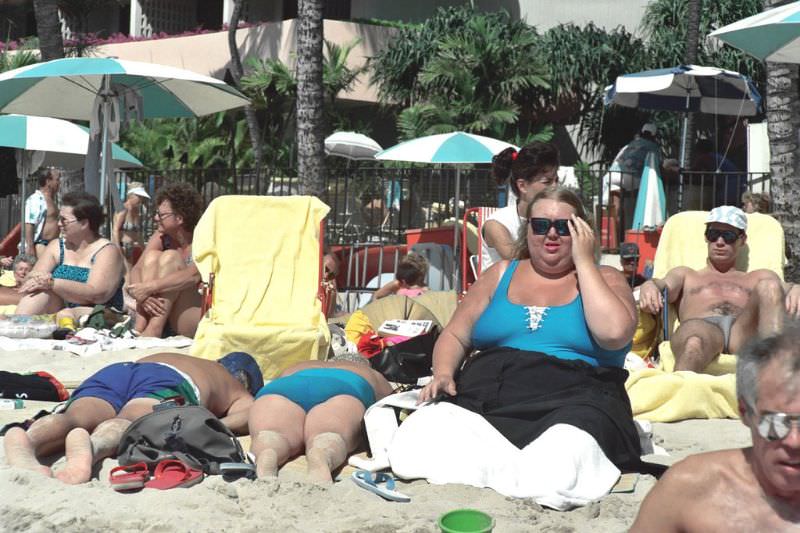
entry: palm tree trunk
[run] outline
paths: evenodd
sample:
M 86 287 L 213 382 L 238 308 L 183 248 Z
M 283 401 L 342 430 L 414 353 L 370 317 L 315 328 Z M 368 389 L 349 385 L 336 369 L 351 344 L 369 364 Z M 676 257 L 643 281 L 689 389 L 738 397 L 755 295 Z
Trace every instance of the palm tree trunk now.
M 324 151 L 324 129 L 323 52 L 323 10 L 324 0 L 298 0 L 297 59 L 297 132 L 298 170 L 301 193 L 320 197 L 324 189 L 325 172 Z
M 61 27 L 56 0 L 33 0 L 41 56 L 43 61 L 47 61 L 64 57 L 64 51 Z
M 782 224 L 785 233 L 788 261 L 785 270 L 785 279 L 794 282 L 800 281 L 800 188 L 798 188 L 798 172 L 800 172 L 800 144 L 797 139 L 800 132 L 800 102 L 798 76 L 798 65 L 767 62 L 766 110 L 770 148 L 771 190 L 773 213 Z M 764 10 L 784 4 L 786 0 L 765 0 Z
M 235 0 L 229 23 L 228 36 L 229 51 L 231 56 L 231 74 L 235 85 L 237 89 L 241 90 L 240 80 L 244 74 L 243 67 L 236 40 L 236 32 L 241 15 L 243 0 Z M 255 161 L 256 181 L 257 187 L 256 194 L 260 193 L 260 174 L 263 158 L 263 149 L 259 124 L 255 109 L 251 104 L 244 107 L 245 119 L 247 124 Z
M 688 4 L 687 23 L 686 46 L 684 57 L 684 63 L 688 65 L 697 63 L 697 58 L 699 38 L 699 17 L 702 0 L 689 0 Z M 695 137 L 694 134 L 694 118 L 693 113 L 688 113 L 686 132 L 686 147 L 684 159 L 681 163 L 682 165 L 691 160 L 691 155 Z

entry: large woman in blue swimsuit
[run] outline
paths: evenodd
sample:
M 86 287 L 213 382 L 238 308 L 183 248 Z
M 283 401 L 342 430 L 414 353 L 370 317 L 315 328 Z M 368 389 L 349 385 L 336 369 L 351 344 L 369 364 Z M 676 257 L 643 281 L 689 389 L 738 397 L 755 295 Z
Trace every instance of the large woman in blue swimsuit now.
M 70 192 L 63 196 L 58 221 L 61 236 L 50 242 L 19 290 L 23 295 L 16 309 L 17 314 L 54 313 L 64 308 L 74 308 L 78 311 L 90 311 L 93 306 L 99 304 L 113 306 L 121 310 L 123 305 L 122 288 L 124 269 L 123 259 L 119 249 L 108 240 L 100 237 L 99 230 L 103 220 L 102 208 L 95 197 L 86 192 Z
M 521 229 L 516 260 L 498 262 L 479 277 L 440 336 L 433 352 L 433 381 L 421 391 L 420 401 L 447 398 L 464 408 L 480 414 L 517 447 L 522 449 L 556 424 L 569 424 L 591 435 L 609 459 L 620 468 L 639 464 L 639 441 L 624 386 L 627 373 L 622 367 L 637 324 L 637 314 L 630 289 L 620 271 L 595 264 L 595 234 L 586 219 L 581 201 L 568 189 L 556 187 L 539 192 L 527 209 L 527 224 Z M 479 350 L 461 370 L 463 360 L 473 350 Z
M 297 364 L 285 370 L 279 378 L 263 386 L 255 395 L 256 400 L 250 411 L 249 428 L 252 439 L 251 451 L 256 455 L 257 473 L 259 477 L 277 476 L 278 468 L 295 456 L 306 453 L 309 479 L 319 482 L 332 482 L 331 471 L 342 465 L 348 456 L 361 442 L 363 417 L 367 408 L 375 402 L 391 393 L 392 389 L 387 380 L 364 361 L 360 363 L 345 361 L 310 361 Z

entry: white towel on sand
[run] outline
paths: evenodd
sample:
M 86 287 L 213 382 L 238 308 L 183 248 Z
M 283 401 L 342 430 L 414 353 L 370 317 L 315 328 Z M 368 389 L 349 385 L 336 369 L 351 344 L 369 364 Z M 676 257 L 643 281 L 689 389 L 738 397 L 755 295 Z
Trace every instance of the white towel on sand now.
M 550 428 L 534 441 L 521 450 L 506 439 L 480 415 L 449 403 L 444 402 L 417 410 L 407 418 L 397 431 L 389 447 L 389 459 L 393 472 L 400 478 L 424 478 L 435 484 L 458 483 L 481 487 L 489 487 L 506 496 L 532 498 L 538 503 L 557 510 L 565 510 L 587 504 L 607 494 L 618 480 L 621 472 L 611 463 L 593 437 L 583 430 L 570 425 L 558 424 Z

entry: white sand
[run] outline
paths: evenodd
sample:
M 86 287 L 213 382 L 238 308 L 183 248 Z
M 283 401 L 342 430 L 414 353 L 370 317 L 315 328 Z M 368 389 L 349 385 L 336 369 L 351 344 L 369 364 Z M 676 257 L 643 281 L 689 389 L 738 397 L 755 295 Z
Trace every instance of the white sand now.
M 651 476 L 640 476 L 634 493 L 608 495 L 600 502 L 569 512 L 556 512 L 542 508 L 533 501 L 507 498 L 490 490 L 458 485 L 435 486 L 423 481 L 398 484 L 398 489 L 412 497 L 412 503 L 390 503 L 360 488 L 345 477 L 328 489 L 304 482 L 300 468 L 285 468 L 278 480 L 240 481 L 227 483 L 217 476 L 211 476 L 195 487 L 165 491 L 148 489 L 132 494 L 117 494 L 108 485 L 108 473 L 117 463 L 106 459 L 97 475 L 90 483 L 80 486 L 66 486 L 55 480 L 31 472 L 0 466 L 0 530 L 37 532 L 102 531 L 169 532 L 232 531 L 353 531 L 378 533 L 435 531 L 436 518 L 448 510 L 466 507 L 481 509 L 495 517 L 497 532 L 550 531 L 626 531 L 632 523 L 642 500 L 655 482 Z M 750 436 L 738 420 L 694 420 L 672 424 L 654 424 L 655 441 L 672 455 L 649 458 L 667 464 L 696 452 L 748 445 Z M 2 369 L 16 372 L 47 370 L 64 382 L 77 382 L 110 362 L 135 359 L 160 350 L 129 350 L 82 358 L 61 352 L 32 351 L 0 353 Z M 24 410 L 0 411 L 0 424 L 21 420 L 52 404 L 27 401 Z

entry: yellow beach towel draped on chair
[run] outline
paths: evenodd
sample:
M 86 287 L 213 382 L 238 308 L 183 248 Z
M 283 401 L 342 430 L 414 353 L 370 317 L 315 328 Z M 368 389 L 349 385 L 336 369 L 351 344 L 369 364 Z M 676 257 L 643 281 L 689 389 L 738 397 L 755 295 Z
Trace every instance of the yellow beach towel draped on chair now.
M 285 368 L 300 361 L 324 357 L 331 337 L 318 298 L 320 258 L 319 254 L 320 224 L 330 209 L 317 198 L 301 196 L 282 197 L 222 196 L 211 203 L 195 228 L 193 244 L 193 255 L 204 281 L 208 280 L 210 272 L 215 274 L 212 306 L 200 322 L 191 351 L 193 355 L 214 360 L 232 351 L 246 351 L 257 360 L 266 379 L 274 378 Z
M 634 416 L 652 421 L 667 422 L 696 418 L 738 418 L 738 407 L 735 388 L 736 355 L 722 353 L 702 373 L 674 372 L 675 360 L 668 340 L 659 343 L 660 369 L 633 370 L 625 385 L 631 400 Z M 707 249 L 704 232 L 708 211 L 686 211 L 670 217 L 663 229 L 654 261 L 654 277 L 663 278 L 673 267 L 684 266 L 697 270 L 706 267 Z M 737 258 L 737 268 L 748 271 L 765 268 L 775 271 L 783 280 L 784 246 L 784 234 L 780 223 L 768 214 L 748 214 L 747 243 Z M 676 310 L 670 305 L 669 331 L 673 332 L 677 326 Z

